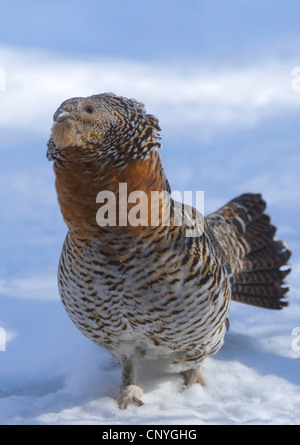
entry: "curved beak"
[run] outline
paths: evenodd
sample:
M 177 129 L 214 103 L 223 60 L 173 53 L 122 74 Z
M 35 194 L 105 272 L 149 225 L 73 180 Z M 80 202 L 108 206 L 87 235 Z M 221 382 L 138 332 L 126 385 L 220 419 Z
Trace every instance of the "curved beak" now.
M 76 121 L 76 119 L 74 115 L 68 112 L 61 108 L 58 108 L 53 117 L 54 122 L 61 122 L 68 119 Z

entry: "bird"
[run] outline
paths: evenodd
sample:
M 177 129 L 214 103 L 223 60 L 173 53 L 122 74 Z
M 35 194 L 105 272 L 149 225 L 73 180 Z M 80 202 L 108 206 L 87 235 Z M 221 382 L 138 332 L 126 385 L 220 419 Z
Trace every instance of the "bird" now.
M 154 115 L 148 114 L 142 102 L 111 93 L 104 93 L 85 97 L 75 97 L 64 101 L 55 112 L 47 149 L 47 157 L 53 164 L 57 196 L 62 215 L 68 229 L 58 266 L 58 288 L 64 306 L 71 319 L 83 334 L 120 361 L 122 369 L 117 404 L 121 410 L 131 404 L 139 406 L 143 404 L 143 391 L 138 381 L 137 361 L 142 359 L 161 360 L 173 372 L 180 374 L 185 388 L 195 384 L 205 385 L 202 368 L 203 359 L 221 349 L 228 327 L 231 300 L 268 309 L 281 309 L 288 305 L 287 295 L 288 287 L 284 279 L 290 271 L 288 263 L 291 253 L 287 244 L 275 238 L 276 228 L 265 211 L 266 203 L 260 193 L 245 193 L 235 198 L 216 211 L 205 216 L 197 209 L 174 200 L 162 165 L 159 121 Z

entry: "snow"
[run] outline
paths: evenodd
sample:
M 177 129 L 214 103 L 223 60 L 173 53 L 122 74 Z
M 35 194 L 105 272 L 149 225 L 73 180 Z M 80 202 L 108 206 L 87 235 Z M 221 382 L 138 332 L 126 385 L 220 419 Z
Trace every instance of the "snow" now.
M 119 411 L 113 398 L 117 395 L 120 376 L 120 368 L 117 362 L 79 333 L 69 320 L 56 296 L 51 299 L 14 299 L 3 296 L 1 320 L 15 331 L 7 344 L 7 351 L 1 353 L 1 397 L 0 408 L 2 424 L 98 424 L 102 425 L 147 424 L 175 425 L 196 424 L 299 424 L 300 419 L 299 380 L 299 352 L 293 352 L 291 346 L 291 328 L 299 322 L 300 304 L 294 304 L 283 313 L 274 314 L 252 308 L 240 308 L 237 304 L 232 308 L 231 329 L 227 335 L 225 345 L 217 355 L 207 359 L 204 368 L 206 383 L 204 389 L 198 385 L 182 392 L 182 381 L 180 376 L 164 374 L 163 370 L 158 368 L 156 362 L 141 363 L 139 368 L 140 382 L 144 389 L 144 407 L 129 406 L 126 411 Z
M 21 40 L 18 47 L 3 43 L 0 49 L 1 80 L 0 91 L 0 122 L 1 134 L 0 193 L 1 211 L 0 256 L 0 424 L 27 425 L 87 424 L 108 425 L 159 424 L 164 425 L 239 424 L 300 424 L 300 278 L 299 205 L 300 183 L 299 124 L 300 92 L 292 88 L 292 70 L 298 65 L 292 51 L 266 57 L 263 62 L 252 59 L 241 64 L 231 60 L 223 67 L 199 59 L 190 54 L 183 67 L 179 60 L 149 60 L 133 56 L 67 55 L 53 50 L 21 46 Z M 45 157 L 46 145 L 54 111 L 64 99 L 109 91 L 145 102 L 148 112 L 158 115 L 162 127 L 163 147 L 161 153 L 167 176 L 174 190 L 205 190 L 205 212 L 209 213 L 242 192 L 261 192 L 268 203 L 268 211 L 278 229 L 277 235 L 289 244 L 293 252 L 291 260 L 292 272 L 288 277 L 290 305 L 282 311 L 274 312 L 233 303 L 230 312 L 231 324 L 223 347 L 217 354 L 206 359 L 204 366 L 205 387 L 195 386 L 183 391 L 181 376 L 165 374 L 160 362 L 139 362 L 139 379 L 144 390 L 143 407 L 130 406 L 124 411 L 119 410 L 114 399 L 117 395 L 121 372 L 120 364 L 108 354 L 83 336 L 70 321 L 60 301 L 56 283 L 56 271 L 61 248 L 66 232 L 57 203 L 52 166 Z

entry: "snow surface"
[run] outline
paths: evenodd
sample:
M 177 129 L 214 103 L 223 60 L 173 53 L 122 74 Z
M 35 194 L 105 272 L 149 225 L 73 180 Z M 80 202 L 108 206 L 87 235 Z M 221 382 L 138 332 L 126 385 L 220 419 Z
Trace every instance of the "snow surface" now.
M 1 63 L 6 73 L 6 91 L 0 91 L 1 162 L 0 167 L 1 230 L 0 235 L 0 396 L 0 424 L 174 424 L 300 424 L 300 301 L 299 182 L 300 94 L 291 88 L 291 72 L 298 62 L 293 59 L 273 59 L 257 66 L 253 63 L 228 66 L 223 69 L 205 68 L 195 60 L 183 68 L 175 61 L 169 64 L 114 58 L 66 58 L 54 52 L 2 46 L 0 50 Z M 56 284 L 56 268 L 66 230 L 57 204 L 52 167 L 44 156 L 53 113 L 62 101 L 72 96 L 79 96 L 110 91 L 142 100 L 150 111 L 160 118 L 164 148 L 161 153 L 167 175 L 174 190 L 204 190 L 206 214 L 242 192 L 261 192 L 268 203 L 268 211 L 278 229 L 278 237 L 285 240 L 293 250 L 291 262 L 293 272 L 288 276 L 290 306 L 282 311 L 274 312 L 233 303 L 231 310 L 231 326 L 222 349 L 214 356 L 207 358 L 204 367 L 205 387 L 195 386 L 183 392 L 181 376 L 166 375 L 157 362 L 144 362 L 139 365 L 140 382 L 144 390 L 144 407 L 129 406 L 124 412 L 119 410 L 114 399 L 118 392 L 121 370 L 117 361 L 83 336 L 70 321 L 60 301 Z M 3 328 L 6 336 L 4 347 Z

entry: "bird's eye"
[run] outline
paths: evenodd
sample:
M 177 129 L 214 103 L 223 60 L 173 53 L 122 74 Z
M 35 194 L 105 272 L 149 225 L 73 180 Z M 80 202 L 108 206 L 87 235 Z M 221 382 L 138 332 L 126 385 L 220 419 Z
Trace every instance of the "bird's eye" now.
M 95 110 L 94 106 L 90 104 L 85 104 L 83 107 L 83 108 L 87 113 L 92 114 Z

